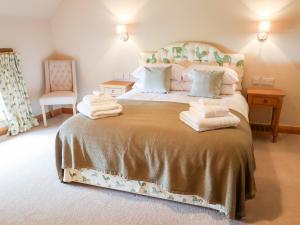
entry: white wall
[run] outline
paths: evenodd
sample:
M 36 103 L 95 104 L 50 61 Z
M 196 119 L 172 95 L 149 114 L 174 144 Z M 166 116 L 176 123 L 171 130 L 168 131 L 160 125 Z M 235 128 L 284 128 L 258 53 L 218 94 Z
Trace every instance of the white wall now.
M 281 124 L 300 126 L 300 91 L 298 87 L 300 83 L 300 46 L 299 42 L 300 32 L 300 0 L 283 0 L 279 1 L 265 0 L 228 0 L 224 1 L 216 0 L 131 0 L 64 0 L 54 15 L 51 22 L 54 47 L 56 52 L 73 56 L 77 59 L 79 70 L 78 86 L 81 96 L 92 91 L 100 83 L 106 80 L 111 79 L 125 72 L 131 72 L 138 64 L 138 56 L 140 51 L 157 49 L 175 41 L 190 40 L 205 41 L 214 43 L 223 50 L 233 52 L 240 52 L 246 54 L 246 73 L 244 83 L 245 87 L 251 86 L 251 76 L 258 75 L 273 76 L 276 80 L 276 86 L 285 90 L 287 95 L 285 99 L 281 120 Z M 270 12 L 270 17 L 273 21 L 272 33 L 268 41 L 261 44 L 256 40 L 257 21 L 261 19 L 260 13 L 266 9 Z M 122 43 L 115 34 L 115 25 L 120 22 L 131 23 L 130 38 L 129 43 Z
M 79 92 L 81 96 L 96 88 L 98 84 L 106 80 L 118 77 L 123 73 L 129 73 L 137 66 L 139 52 L 147 50 L 155 50 L 174 41 L 193 40 L 210 42 L 216 44 L 222 51 L 239 52 L 246 54 L 246 71 L 244 85 L 246 87 L 251 85 L 251 77 L 257 75 L 273 76 L 276 80 L 275 86 L 284 89 L 287 95 L 285 99 L 281 120 L 281 124 L 300 126 L 300 91 L 298 87 L 300 82 L 300 47 L 299 43 L 300 31 L 300 1 L 294 0 L 283 0 L 279 1 L 265 0 L 229 0 L 225 1 L 213 0 L 163 0 L 64 0 L 59 6 L 51 20 L 44 18 L 36 18 L 0 17 L 0 47 L 13 47 L 20 54 L 22 61 L 22 67 L 32 103 L 34 114 L 40 114 L 38 99 L 44 90 L 44 78 L 42 68 L 42 61 L 51 54 L 54 48 L 56 53 L 75 57 L 78 62 L 78 80 Z M 260 13 L 266 9 L 269 11 L 272 19 L 272 32 L 268 41 L 261 44 L 256 39 L 257 21 L 261 19 Z M 115 27 L 117 23 L 130 23 L 130 40 L 126 43 L 121 42 L 115 33 Z
M 78 65 L 78 82 L 79 94 L 83 95 L 90 92 L 94 89 L 102 82 L 108 80 L 125 72 L 130 72 L 137 66 L 137 57 L 140 50 L 138 50 L 132 37 L 128 43 L 123 43 L 115 34 L 115 29 L 116 21 L 113 16 L 104 6 L 100 1 L 94 0 L 82 1 L 64 1 L 60 6 L 52 19 L 52 27 L 53 43 L 55 43 L 55 52 L 60 53 L 76 57 Z
M 52 52 L 52 45 L 50 31 L 49 19 L 16 18 L 0 18 L 0 47 L 15 48 L 13 49 L 21 55 L 21 66 L 28 89 L 32 105 L 34 115 L 40 114 L 40 107 L 38 103 L 38 99 L 44 91 L 44 79 L 42 63 L 44 59 L 48 57 Z

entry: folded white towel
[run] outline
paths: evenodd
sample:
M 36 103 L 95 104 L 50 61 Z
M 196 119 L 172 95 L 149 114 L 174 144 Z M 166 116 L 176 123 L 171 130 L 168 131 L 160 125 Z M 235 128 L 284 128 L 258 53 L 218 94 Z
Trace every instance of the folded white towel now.
M 113 103 L 100 105 L 94 104 L 96 105 L 89 105 L 84 102 L 83 102 L 89 111 L 93 116 L 93 114 L 97 114 L 99 112 L 114 110 L 115 110 L 121 109 L 122 111 L 122 107 L 121 105 L 117 103 Z
M 87 95 L 83 97 L 83 102 L 84 102 L 89 105 L 100 105 L 113 104 L 117 102 L 117 100 L 111 96 L 105 93 L 97 95 Z
M 102 93 L 100 91 L 94 90 L 93 93 L 93 95 L 98 96 L 100 96 Z
M 197 102 L 190 102 L 190 111 L 191 111 L 198 114 L 201 117 L 206 118 L 221 117 L 226 116 L 229 114 L 229 110 L 228 107 L 223 106 L 219 105 L 203 105 Z
M 122 106 L 118 104 L 118 108 L 110 110 L 98 111 L 91 112 L 89 106 L 85 103 L 82 100 L 77 106 L 78 111 L 88 117 L 92 119 L 96 119 L 108 117 L 114 116 L 118 116 L 122 111 Z
M 200 132 L 203 131 L 218 129 L 223 128 L 231 127 L 235 127 L 239 124 L 240 120 L 239 118 L 231 113 L 230 112 L 228 116 L 212 118 L 203 118 L 196 114 L 190 111 L 185 111 L 180 113 L 180 120 L 181 120 L 189 126 L 193 128 L 195 130 Z
M 214 99 L 202 98 L 198 100 L 198 103 L 202 105 L 225 105 L 224 102 L 224 100 L 222 99 Z

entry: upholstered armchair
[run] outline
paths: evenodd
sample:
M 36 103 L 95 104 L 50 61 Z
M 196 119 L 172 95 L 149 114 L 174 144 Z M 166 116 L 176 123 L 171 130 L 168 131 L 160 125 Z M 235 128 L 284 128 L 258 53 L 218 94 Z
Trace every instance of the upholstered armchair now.
M 45 106 L 50 106 L 50 111 L 52 111 L 52 105 L 64 105 L 71 104 L 73 108 L 73 113 L 75 116 L 76 112 L 77 89 L 76 82 L 76 70 L 75 61 L 71 60 L 46 60 L 45 63 L 45 94 L 39 99 L 42 111 L 43 117 L 44 126 L 47 127 L 47 117 L 46 115 Z

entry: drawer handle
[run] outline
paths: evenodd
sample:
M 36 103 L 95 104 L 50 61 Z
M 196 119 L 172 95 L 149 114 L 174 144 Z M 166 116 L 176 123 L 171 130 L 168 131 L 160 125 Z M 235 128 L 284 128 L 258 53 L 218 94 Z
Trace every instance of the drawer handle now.
M 266 99 L 264 99 L 264 103 L 268 103 L 268 100 Z

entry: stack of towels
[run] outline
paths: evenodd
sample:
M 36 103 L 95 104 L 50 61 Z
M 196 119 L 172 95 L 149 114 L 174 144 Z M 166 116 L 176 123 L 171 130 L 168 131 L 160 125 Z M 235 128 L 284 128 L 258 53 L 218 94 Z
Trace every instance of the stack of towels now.
M 207 99 L 202 99 L 197 102 L 190 102 L 190 107 L 189 111 L 185 111 L 180 113 L 180 120 L 198 132 L 223 128 L 232 127 L 236 127 L 240 123 L 240 119 L 237 116 L 233 115 L 221 100 Z
M 111 96 L 107 94 L 102 94 L 94 90 L 93 95 L 88 95 L 83 98 L 83 99 L 77 106 L 78 111 L 82 114 L 92 119 L 98 119 L 107 117 L 118 116 L 122 111 L 122 105 L 118 104 L 116 99 Z

